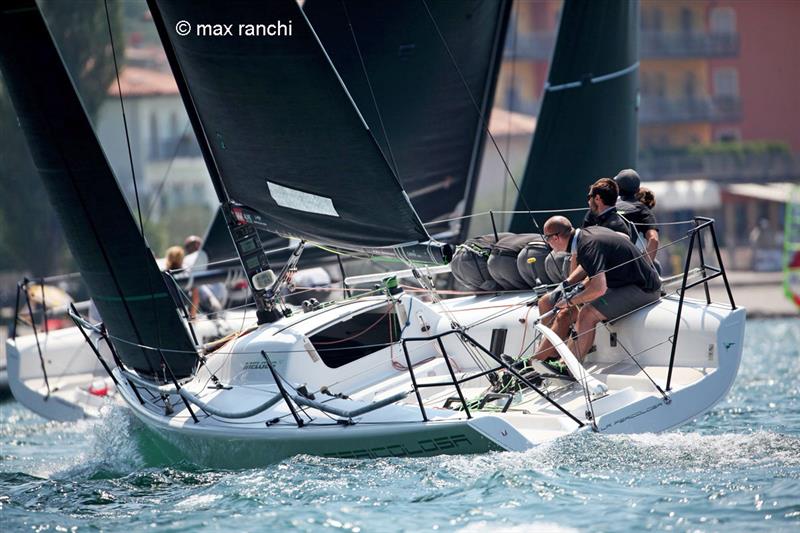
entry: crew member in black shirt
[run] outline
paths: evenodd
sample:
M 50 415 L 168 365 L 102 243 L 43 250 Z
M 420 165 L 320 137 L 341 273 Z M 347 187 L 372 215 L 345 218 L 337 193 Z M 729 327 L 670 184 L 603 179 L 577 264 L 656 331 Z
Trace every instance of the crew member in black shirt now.
M 618 197 L 618 186 L 611 178 L 601 178 L 591 185 L 587 198 L 589 210 L 584 219 L 583 228 L 596 225 L 605 227 L 630 236 L 632 242 L 636 242 L 638 235 L 633 225 L 626 222 L 619 214 L 615 205 Z
M 570 299 L 562 298 L 556 302 L 554 293 L 550 293 L 539 299 L 540 316 L 549 311 L 555 306 L 563 310 L 556 315 L 552 328 L 563 340 L 567 334 L 571 323 L 576 323 L 576 342 L 569 340 L 568 345 L 577 358 L 582 358 L 593 344 L 595 327 L 599 321 L 615 319 L 659 299 L 661 286 L 658 274 L 633 243 L 626 237 L 605 227 L 595 226 L 573 230 L 570 221 L 561 215 L 549 218 L 544 226 L 544 238 L 555 252 L 568 251 L 575 255 L 577 264 L 589 278 L 584 281 L 584 290 Z M 545 339 L 536 355 L 536 359 L 546 359 L 555 354 L 554 348 Z
M 638 173 L 632 169 L 626 169 L 619 172 L 614 179 L 619 189 L 619 198 L 616 202 L 617 211 L 626 219 L 633 223 L 638 233 L 643 234 L 645 242 L 645 249 L 651 261 L 655 262 L 657 250 L 659 245 L 659 234 L 656 225 L 656 219 L 649 208 L 638 199 L 636 195 L 640 187 L 640 179 Z

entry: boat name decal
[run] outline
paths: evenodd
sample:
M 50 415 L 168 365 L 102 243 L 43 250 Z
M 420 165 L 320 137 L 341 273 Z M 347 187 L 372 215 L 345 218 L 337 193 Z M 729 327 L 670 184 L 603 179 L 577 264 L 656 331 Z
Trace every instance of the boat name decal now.
M 473 447 L 471 442 L 464 433 L 459 435 L 446 436 L 420 440 L 416 444 L 416 450 L 413 446 L 408 446 L 405 444 L 396 444 L 378 447 L 335 452 L 324 454 L 328 457 L 351 458 L 406 457 L 443 452 L 459 448 L 463 445 L 467 447 Z
M 248 361 L 243 365 L 243 370 L 252 370 L 269 369 L 268 365 L 266 361 Z
M 600 428 L 600 431 L 604 431 L 610 427 L 630 420 L 637 417 L 652 411 L 660 407 L 665 404 L 659 402 L 645 409 L 632 414 L 622 418 L 615 420 L 615 421 Z

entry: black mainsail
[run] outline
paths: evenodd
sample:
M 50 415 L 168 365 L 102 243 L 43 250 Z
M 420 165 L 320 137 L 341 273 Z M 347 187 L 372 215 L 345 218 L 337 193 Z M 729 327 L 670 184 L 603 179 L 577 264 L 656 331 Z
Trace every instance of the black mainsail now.
M 485 139 L 484 120 L 488 121 L 501 60 L 511 1 L 387 0 L 376 2 L 369 0 L 306 0 L 303 9 L 388 160 L 393 166 L 414 207 L 425 222 L 461 216 L 470 213 Z M 450 228 L 444 224 L 428 226 L 429 231 L 437 235 Z M 455 231 L 463 225 L 453 223 Z
M 159 270 L 130 212 L 44 20 L 34 0 L 10 0 L 0 6 L 0 68 L 36 165 L 85 282 L 110 334 L 118 355 L 127 366 L 149 376 L 165 377 L 161 354 L 178 378 L 190 375 L 197 362 L 197 354 Z
M 198 138 L 221 200 L 252 209 L 252 222 L 276 234 L 337 246 L 344 249 L 424 258 L 431 262 L 438 260 L 428 234 L 307 20 L 295 0 L 278 0 L 262 4 L 239 0 L 219 4 L 208 0 L 189 3 L 149 0 L 149 5 Z M 246 25 L 266 28 L 280 23 L 292 30 L 285 36 L 248 36 Z M 208 36 L 205 23 L 231 29 L 231 35 Z M 175 26 L 182 21 L 188 21 L 192 28 L 187 35 L 179 35 Z M 422 242 L 425 253 L 414 254 Z
M 594 1 L 565 0 L 563 7 L 556 44 L 530 153 L 516 206 L 517 211 L 582 206 L 587 187 L 598 177 L 612 177 L 623 168 L 635 168 L 637 152 L 637 130 L 639 3 L 635 1 L 600 0 Z M 510 230 L 516 232 L 532 231 L 530 214 L 516 214 L 512 220 Z

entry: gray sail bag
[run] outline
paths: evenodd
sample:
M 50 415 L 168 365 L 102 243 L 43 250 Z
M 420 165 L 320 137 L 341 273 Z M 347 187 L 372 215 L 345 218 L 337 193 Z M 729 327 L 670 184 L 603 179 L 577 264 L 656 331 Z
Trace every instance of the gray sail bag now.
M 490 234 L 469 239 L 463 244 L 458 246 L 451 262 L 451 272 L 458 282 L 468 290 L 475 291 L 496 291 L 503 289 L 491 275 L 488 268 L 488 261 L 490 257 L 493 245 L 497 242 L 494 235 Z M 514 235 L 509 233 L 501 233 L 497 236 L 501 238 Z
M 549 256 L 554 253 L 547 244 L 544 243 L 542 237 L 534 234 L 534 238 L 529 240 L 516 256 L 516 268 L 529 287 L 534 287 L 553 283 L 553 281 L 547 272 L 546 265 Z
M 511 234 L 499 239 L 492 248 L 491 255 L 488 261 L 488 270 L 493 279 L 505 290 L 524 290 L 532 288 L 536 285 L 530 278 L 524 276 L 518 267 L 518 255 L 533 241 L 541 241 L 541 237 L 535 234 Z

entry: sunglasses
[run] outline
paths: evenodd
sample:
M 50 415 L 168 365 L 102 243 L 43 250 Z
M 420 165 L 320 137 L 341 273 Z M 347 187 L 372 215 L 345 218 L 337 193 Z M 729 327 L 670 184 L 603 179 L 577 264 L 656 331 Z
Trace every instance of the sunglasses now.
M 560 234 L 558 233 L 552 233 L 550 234 L 544 234 L 544 238 L 545 242 L 549 242 L 552 238 Z

